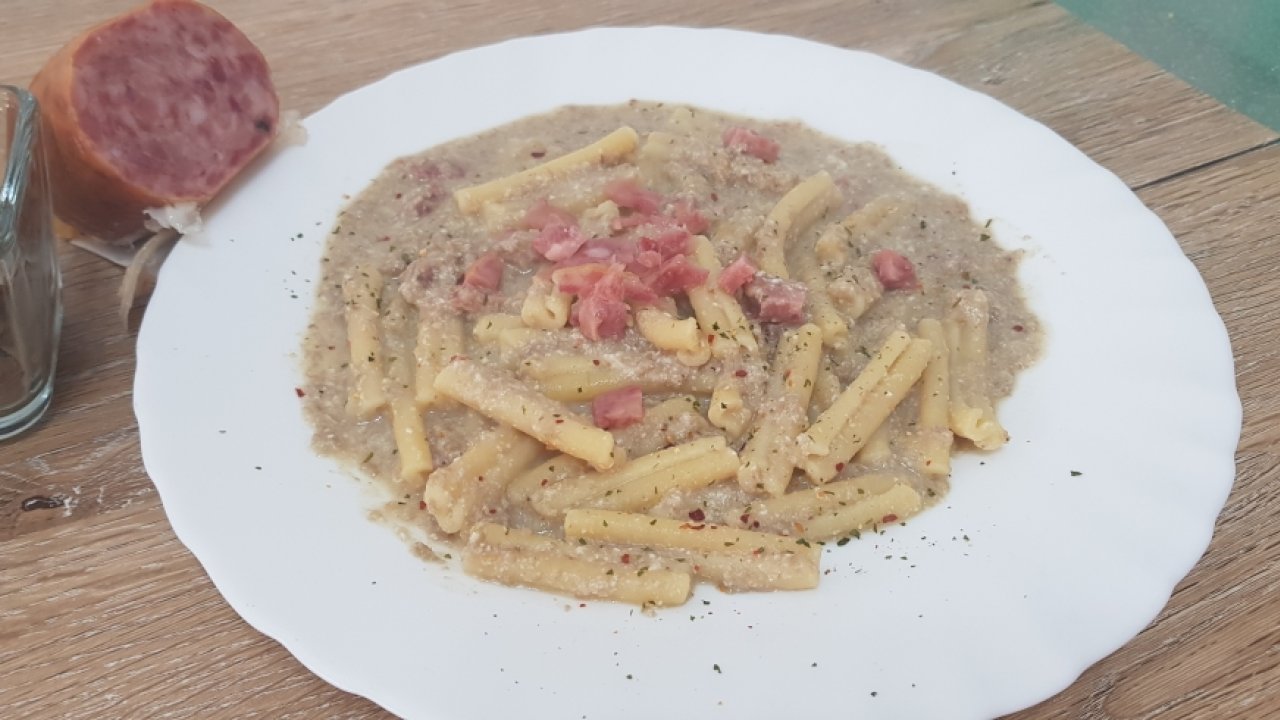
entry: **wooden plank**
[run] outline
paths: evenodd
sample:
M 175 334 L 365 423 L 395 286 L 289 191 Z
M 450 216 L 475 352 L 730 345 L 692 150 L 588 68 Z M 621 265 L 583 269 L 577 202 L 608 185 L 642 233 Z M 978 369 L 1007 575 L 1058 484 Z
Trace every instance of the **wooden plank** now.
M 1280 426 L 1277 287 L 1280 172 L 1274 147 L 1191 172 L 1187 171 L 1276 139 L 1275 135 L 1216 104 L 1041 0 L 906 0 L 895 2 L 807 0 L 791 3 L 671 0 L 546 4 L 515 0 L 495 14 L 486 5 L 413 0 L 374 0 L 361 4 L 228 0 L 212 3 L 244 28 L 271 57 L 286 106 L 306 112 L 389 72 L 455 50 L 519 35 L 595 25 L 724 25 L 793 34 L 875 52 L 934 71 L 988 93 L 1052 127 L 1119 174 L 1165 217 L 1206 276 L 1235 343 L 1246 418 L 1237 482 L 1211 549 L 1152 628 L 1090 671 L 1061 696 L 1015 717 L 1169 717 L 1177 719 L 1278 714 L 1276 616 L 1265 600 L 1276 588 Z M 131 403 L 133 340 L 114 317 L 120 270 L 77 251 L 63 251 L 67 313 L 57 392 L 49 418 L 37 431 L 0 448 L 0 716 L 124 716 L 375 717 L 382 714 L 373 704 L 328 687 L 235 616 L 170 530 L 140 463 Z M 0 82 L 24 83 L 46 57 L 80 28 L 134 5 L 136 0 L 24 0 L 5 7 L 5 43 L 0 49 Z M 36 494 L 68 496 L 69 507 L 22 513 L 21 500 Z
M 154 505 L 117 511 L 106 518 L 90 517 L 27 535 L 0 547 L 0 588 L 5 588 L 4 611 L 0 613 L 0 716 L 77 718 L 130 717 L 162 714 L 173 719 L 218 716 L 292 718 L 377 716 L 381 711 L 368 701 L 335 689 L 308 672 L 279 645 L 252 629 L 229 608 L 194 559 L 172 533 L 161 509 Z
M 1276 139 L 1275 132 L 1227 108 L 1146 60 L 1141 60 L 1118 43 L 1073 19 L 1056 5 L 1041 5 L 996 21 L 960 30 L 956 35 L 903 60 L 933 70 L 1001 100 L 1030 117 L 1040 120 L 1134 187 L 1144 185 L 1173 174 Z
M 153 486 L 141 466 L 137 427 L 132 408 L 132 381 L 134 370 L 134 338 L 117 316 L 117 293 L 123 270 L 68 245 L 59 253 L 64 277 L 64 323 L 52 404 L 42 423 L 23 437 L 0 445 L 0 541 L 30 531 L 140 503 L 158 504 Z M 52 510 L 22 512 L 23 501 L 36 496 L 58 498 L 65 505 Z

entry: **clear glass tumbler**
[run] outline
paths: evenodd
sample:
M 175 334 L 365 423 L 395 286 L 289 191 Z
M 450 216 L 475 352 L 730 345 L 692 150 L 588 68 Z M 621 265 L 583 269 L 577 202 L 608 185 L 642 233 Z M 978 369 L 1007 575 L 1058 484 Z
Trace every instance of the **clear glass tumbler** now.
M 0 85 L 0 129 L 4 132 L 0 146 L 0 169 L 3 173 L 3 183 L 0 187 L 0 440 L 14 436 L 36 423 L 48 408 L 52 390 L 62 317 L 61 302 L 61 280 L 52 225 L 50 194 L 44 147 L 40 137 L 39 109 L 34 98 L 23 89 Z

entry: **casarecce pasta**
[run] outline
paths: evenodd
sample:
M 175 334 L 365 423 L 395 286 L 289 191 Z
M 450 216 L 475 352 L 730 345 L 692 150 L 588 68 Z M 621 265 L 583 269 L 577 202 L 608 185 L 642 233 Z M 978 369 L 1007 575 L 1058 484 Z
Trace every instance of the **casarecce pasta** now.
M 948 489 L 953 451 L 997 449 L 1008 438 L 995 407 L 1039 349 L 1039 326 L 1016 285 L 1016 256 L 995 245 L 989 225 L 973 221 L 961 202 L 903 173 L 874 147 L 839 142 L 792 123 L 760 123 L 701 110 L 638 102 L 614 108 L 566 108 L 398 160 L 342 213 L 331 236 L 304 353 L 308 376 L 302 391 L 319 450 L 350 462 L 392 494 L 381 514 L 427 543 L 459 546 L 464 570 L 478 578 L 565 594 L 654 606 L 679 605 L 704 581 L 728 591 L 803 590 L 817 586 L 824 554 L 861 533 L 882 531 L 936 502 Z

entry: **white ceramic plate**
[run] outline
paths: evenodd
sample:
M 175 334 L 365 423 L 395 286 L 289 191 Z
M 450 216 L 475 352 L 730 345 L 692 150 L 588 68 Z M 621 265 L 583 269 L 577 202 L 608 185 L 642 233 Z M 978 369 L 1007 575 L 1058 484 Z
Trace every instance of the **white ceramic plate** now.
M 1082 670 L 1126 642 L 1154 617 L 1205 548 L 1233 478 L 1240 413 L 1228 340 L 1202 281 L 1161 222 L 1113 176 L 1047 129 L 983 95 L 877 57 L 789 38 L 730 31 L 660 28 L 592 31 L 518 40 L 453 55 L 400 73 L 341 98 L 306 121 L 311 141 L 278 154 L 209 214 L 204 240 L 182 243 L 167 261 L 140 333 L 135 398 L 145 461 L 178 536 L 193 550 L 228 601 L 249 623 L 278 640 L 322 678 L 406 716 L 451 720 L 490 718 L 815 717 L 978 718 L 1024 708 L 1068 686 Z M 423 564 L 384 527 L 368 522 L 361 485 L 313 453 L 294 387 L 300 384 L 296 352 L 307 317 L 320 250 L 344 195 L 357 193 L 394 157 L 565 103 L 617 103 L 634 97 L 684 102 L 764 118 L 798 118 L 834 136 L 880 143 L 909 171 L 967 199 L 976 218 L 993 217 L 1000 241 L 1030 251 L 1021 274 L 1048 333 L 1044 360 L 1025 374 L 1001 411 L 1014 442 L 986 459 L 966 455 L 956 463 L 952 496 L 913 523 L 824 553 L 827 574 L 816 592 L 731 596 L 703 587 L 687 606 L 647 616 L 615 604 L 578 602 L 475 582 L 455 568 Z

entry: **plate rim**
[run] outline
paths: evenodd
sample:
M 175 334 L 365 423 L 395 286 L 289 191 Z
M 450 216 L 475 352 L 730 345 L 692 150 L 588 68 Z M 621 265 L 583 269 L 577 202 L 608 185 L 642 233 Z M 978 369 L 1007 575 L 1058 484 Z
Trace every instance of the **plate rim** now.
M 157 488 L 175 534 L 200 562 L 219 591 L 236 612 L 257 630 L 281 642 L 303 665 L 332 685 L 383 704 L 383 700 L 357 682 L 349 682 L 323 658 L 302 643 L 283 638 L 271 619 L 261 615 L 251 603 L 238 596 L 238 590 L 228 590 L 206 559 L 214 551 L 196 547 L 201 541 L 192 539 L 200 534 L 191 525 L 173 521 L 173 513 L 182 504 L 175 486 L 169 486 L 152 471 L 153 463 L 164 464 L 155 459 L 155 445 L 149 440 L 143 427 L 152 410 L 144 405 L 151 390 L 144 375 L 144 366 L 149 366 L 150 358 L 144 362 L 144 343 L 154 342 L 145 319 L 138 335 L 138 363 L 134 386 L 134 410 L 137 417 L 144 465 Z M 370 87 L 419 72 L 422 67 L 533 42 L 547 42 L 587 35 L 689 33 L 704 36 L 715 34 L 754 42 L 766 37 L 771 42 L 799 43 L 851 53 L 942 80 L 951 86 L 996 105 L 1056 137 L 1052 130 L 995 99 L 964 87 L 944 77 L 903 65 L 868 52 L 839 47 L 788 35 L 716 28 L 688 28 L 669 26 L 652 26 L 641 28 L 597 28 L 514 38 L 453 53 L 391 73 L 385 77 L 336 98 L 315 114 L 322 114 L 343 102 L 354 102 L 353 97 Z M 1073 683 L 1085 669 L 1126 644 L 1162 610 L 1178 583 L 1196 564 L 1210 540 L 1215 521 L 1234 482 L 1234 448 L 1239 436 L 1242 413 L 1235 384 L 1234 359 L 1230 352 L 1230 341 L 1205 287 L 1204 295 L 1211 313 L 1217 320 L 1225 346 L 1235 410 L 1234 429 L 1227 428 L 1236 440 L 1231 443 L 1230 464 L 1231 481 L 1226 483 L 1212 512 L 1199 530 L 1201 552 L 1188 560 L 1178 576 L 1163 594 L 1163 599 L 1134 630 L 1088 661 L 1068 677 L 1061 677 L 1048 694 L 1034 693 L 1040 698 L 1018 707 L 1026 707 L 1053 696 Z M 1136 204 L 1163 228 L 1163 224 L 1114 174 L 1089 160 L 1096 167 L 1111 175 Z M 162 298 L 165 277 L 163 270 L 153 298 Z M 1194 272 L 1194 267 L 1178 247 L 1177 254 Z M 397 708 L 387 704 L 387 709 L 398 713 Z M 1171 242 L 1177 243 L 1165 228 Z

